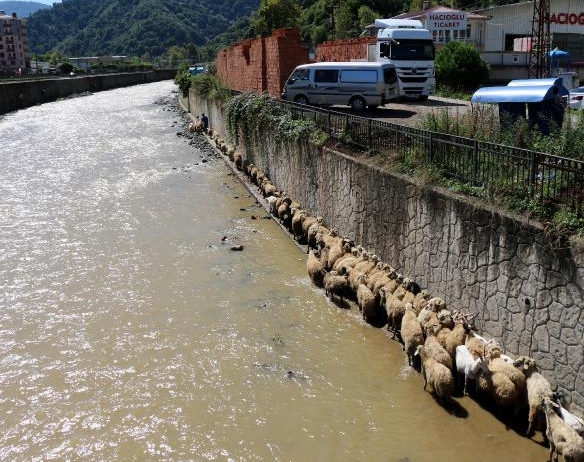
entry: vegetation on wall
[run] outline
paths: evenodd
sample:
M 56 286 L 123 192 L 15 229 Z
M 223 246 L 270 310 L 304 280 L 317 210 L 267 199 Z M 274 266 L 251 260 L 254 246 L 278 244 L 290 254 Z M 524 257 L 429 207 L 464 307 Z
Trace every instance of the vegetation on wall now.
M 240 139 L 240 134 L 249 139 L 254 140 L 260 139 L 266 131 L 270 131 L 278 141 L 309 141 L 321 146 L 327 139 L 327 135 L 310 120 L 298 118 L 294 118 L 291 111 L 269 96 L 246 92 L 230 98 L 225 105 L 227 120 L 227 127 L 230 137 L 238 144 Z

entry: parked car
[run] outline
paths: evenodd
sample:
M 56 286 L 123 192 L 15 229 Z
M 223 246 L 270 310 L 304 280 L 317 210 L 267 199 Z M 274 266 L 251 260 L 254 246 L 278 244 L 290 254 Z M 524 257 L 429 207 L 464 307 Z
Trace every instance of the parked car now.
M 568 107 L 572 109 L 584 109 L 583 103 L 584 99 L 584 86 L 574 88 L 569 91 L 568 102 Z

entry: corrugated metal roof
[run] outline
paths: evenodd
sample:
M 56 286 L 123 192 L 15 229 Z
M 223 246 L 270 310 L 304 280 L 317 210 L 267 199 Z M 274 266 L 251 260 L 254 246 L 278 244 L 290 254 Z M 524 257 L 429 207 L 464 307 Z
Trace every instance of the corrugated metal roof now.
M 568 95 L 568 91 L 561 83 L 561 79 L 526 79 L 524 80 L 517 80 L 510 82 L 508 86 L 486 87 L 480 89 L 475 92 L 471 98 L 471 102 L 480 103 L 534 103 L 557 98 L 563 96 Z

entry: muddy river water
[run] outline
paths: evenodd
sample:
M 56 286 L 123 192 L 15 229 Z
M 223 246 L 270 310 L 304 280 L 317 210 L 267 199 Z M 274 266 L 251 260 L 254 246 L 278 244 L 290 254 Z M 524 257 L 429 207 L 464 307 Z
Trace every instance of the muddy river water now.
M 45 461 L 57 460 L 226 461 L 545 461 L 546 448 L 508 428 L 469 398 L 456 398 L 456 411 L 442 409 L 424 389 L 420 374 L 408 368 L 401 346 L 381 330 L 364 324 L 356 312 L 337 309 L 306 277 L 305 255 L 262 210 L 220 158 L 210 156 L 181 136 L 182 118 L 165 104 L 155 104 L 162 98 L 176 99 L 173 82 L 167 81 L 94 94 L 13 112 L 0 119 L 0 446 L 0 460 Z M 245 246 L 241 253 L 229 250 L 233 244 Z

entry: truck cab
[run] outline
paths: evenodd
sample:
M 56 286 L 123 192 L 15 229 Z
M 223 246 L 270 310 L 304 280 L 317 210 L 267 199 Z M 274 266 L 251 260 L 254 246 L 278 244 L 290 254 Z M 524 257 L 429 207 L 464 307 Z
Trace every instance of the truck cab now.
M 374 24 L 378 29 L 376 48 L 376 61 L 392 63 L 395 67 L 398 78 L 400 97 L 405 98 L 414 98 L 422 101 L 435 92 L 435 68 L 434 64 L 435 50 L 432 36 L 429 30 L 423 28 L 422 23 L 416 20 L 377 19 Z

